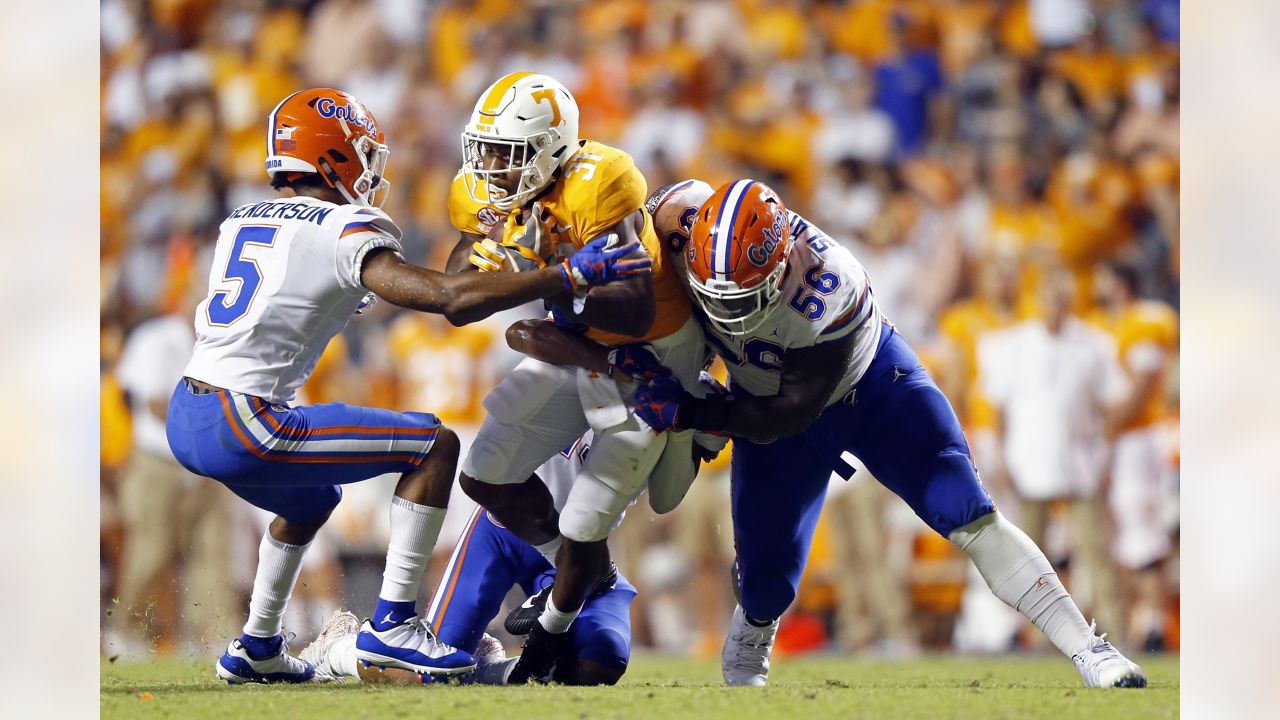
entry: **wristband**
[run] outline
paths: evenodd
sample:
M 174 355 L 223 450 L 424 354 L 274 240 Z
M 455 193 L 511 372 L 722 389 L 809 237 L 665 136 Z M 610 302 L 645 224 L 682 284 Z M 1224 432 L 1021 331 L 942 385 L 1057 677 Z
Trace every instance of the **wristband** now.
M 567 259 L 561 262 L 558 267 L 561 273 L 561 276 L 566 288 L 570 292 L 576 292 L 579 286 L 576 281 L 576 277 L 573 269 Z

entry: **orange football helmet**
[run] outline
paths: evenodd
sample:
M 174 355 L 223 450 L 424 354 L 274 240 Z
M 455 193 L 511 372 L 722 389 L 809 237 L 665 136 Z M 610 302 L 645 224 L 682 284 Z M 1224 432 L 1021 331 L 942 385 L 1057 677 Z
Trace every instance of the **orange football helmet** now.
M 790 226 L 787 210 L 777 194 L 764 183 L 742 178 L 724 185 L 699 207 L 687 247 L 688 275 L 694 299 L 713 325 L 728 335 L 744 335 L 756 329 L 781 298 L 781 286 L 791 245 Z
M 272 178 L 278 173 L 316 173 L 351 204 L 381 207 L 390 185 L 384 176 L 389 152 L 377 122 L 365 106 L 349 94 L 332 88 L 315 88 L 297 92 L 282 100 L 269 115 L 268 126 L 266 171 Z

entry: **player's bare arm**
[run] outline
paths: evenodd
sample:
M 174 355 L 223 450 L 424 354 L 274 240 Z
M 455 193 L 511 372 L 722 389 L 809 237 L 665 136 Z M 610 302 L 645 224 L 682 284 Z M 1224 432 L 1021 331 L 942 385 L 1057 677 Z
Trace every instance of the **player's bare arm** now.
M 588 292 L 582 312 L 576 314 L 575 318 L 594 328 L 633 337 L 643 337 L 652 326 L 656 315 L 656 307 L 651 275 L 644 275 L 624 280 L 605 286 L 592 287 Z M 627 242 L 637 237 L 636 225 L 643 226 L 644 221 L 643 210 L 638 210 L 604 233 L 603 237 L 615 234 Z M 552 300 L 561 310 L 571 311 L 570 296 L 564 295 Z
M 509 347 L 530 357 L 547 363 L 580 367 L 599 373 L 607 373 L 610 367 L 608 348 L 576 334 L 564 331 L 548 320 L 522 320 L 511 325 L 506 332 L 506 339 Z
M 703 399 L 685 397 L 681 399 L 676 418 L 676 427 L 726 433 L 759 442 L 765 442 L 799 433 L 813 423 L 823 411 L 853 358 L 854 338 L 852 334 L 842 339 L 806 348 L 788 350 L 785 355 L 778 394 L 770 396 L 751 396 L 747 395 L 713 396 Z
M 626 247 L 598 252 L 598 260 L 589 259 L 594 252 L 584 247 L 584 253 L 560 264 L 525 273 L 502 273 L 449 275 L 407 263 L 396 253 L 384 248 L 374 249 L 365 259 L 361 272 L 361 282 L 379 296 L 396 305 L 425 312 L 443 314 L 454 325 L 463 325 L 484 318 L 496 312 L 539 299 L 547 298 L 602 281 L 624 277 L 630 279 L 650 271 L 647 258 L 619 259 L 630 254 L 634 248 Z

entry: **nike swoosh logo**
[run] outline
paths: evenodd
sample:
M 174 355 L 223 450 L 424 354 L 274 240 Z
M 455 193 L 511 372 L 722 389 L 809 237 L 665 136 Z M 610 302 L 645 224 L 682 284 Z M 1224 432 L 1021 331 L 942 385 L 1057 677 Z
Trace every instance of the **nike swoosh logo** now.
M 521 608 L 533 609 L 534 605 L 534 600 L 537 595 L 533 595 L 528 597 L 521 606 Z

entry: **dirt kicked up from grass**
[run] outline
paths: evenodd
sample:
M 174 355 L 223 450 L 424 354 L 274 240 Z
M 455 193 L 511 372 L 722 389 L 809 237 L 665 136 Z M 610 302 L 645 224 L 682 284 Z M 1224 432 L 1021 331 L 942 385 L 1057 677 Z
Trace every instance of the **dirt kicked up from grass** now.
M 459 720 L 474 718 L 570 718 L 578 720 L 616 718 L 696 718 L 700 720 L 749 720 L 753 718 L 971 718 L 985 720 L 1036 718 L 1106 720 L 1179 717 L 1179 665 L 1177 656 L 1134 657 L 1147 672 L 1151 683 L 1146 690 L 1086 690 L 1068 659 L 1045 656 L 1009 656 L 997 658 L 931 657 L 901 662 L 842 656 L 811 656 L 776 660 L 768 688 L 726 688 L 721 682 L 718 663 L 640 654 L 618 686 L 595 688 L 551 686 L 497 687 L 445 685 L 407 686 L 345 684 L 229 686 L 213 677 L 213 659 L 101 664 L 101 718 L 281 718 L 285 720 L 353 719 L 366 717 Z

